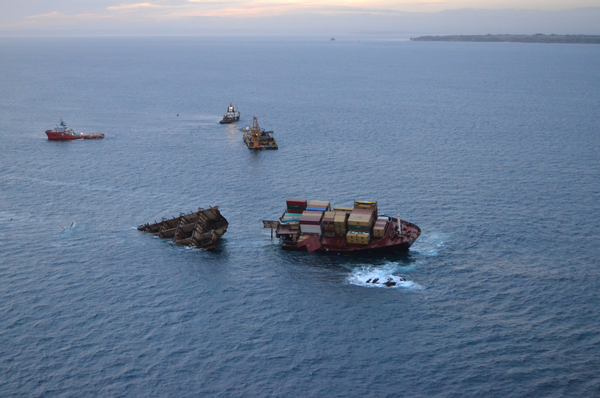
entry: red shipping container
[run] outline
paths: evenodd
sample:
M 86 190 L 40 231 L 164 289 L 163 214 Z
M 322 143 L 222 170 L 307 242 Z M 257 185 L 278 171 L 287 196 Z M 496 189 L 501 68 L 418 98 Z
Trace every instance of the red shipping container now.
M 323 212 L 311 211 L 304 211 L 301 216 L 300 219 L 300 224 L 313 225 L 320 225 L 323 216 Z
M 307 200 L 291 199 L 287 199 L 286 202 L 287 206 L 292 206 L 307 207 Z

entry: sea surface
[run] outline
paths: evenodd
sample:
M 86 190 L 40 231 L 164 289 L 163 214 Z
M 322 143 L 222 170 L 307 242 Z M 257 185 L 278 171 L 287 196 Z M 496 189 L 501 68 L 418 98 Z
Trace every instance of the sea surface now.
M 329 38 L 317 36 L 280 37 L 60 38 L 0 39 L 0 397 L 599 397 L 600 389 L 600 46 L 502 43 L 418 43 L 370 35 Z M 377 200 L 380 211 L 417 224 L 424 232 L 407 254 L 385 257 L 360 257 L 284 252 L 260 222 L 281 216 L 287 198 L 330 200 L 334 205 L 349 205 L 354 200 Z M 135 230 L 141 224 L 216 204 L 231 225 L 215 252 L 183 248 Z M 251 124 L 254 114 L 263 128 L 274 130 L 279 151 L 249 152 L 237 128 Z M 104 132 L 105 140 L 49 142 L 43 132 L 59 123 L 60 117 L 77 132 Z M 231 101 L 242 113 L 237 125 L 218 124 Z M 390 289 L 365 283 L 370 278 L 407 280 Z

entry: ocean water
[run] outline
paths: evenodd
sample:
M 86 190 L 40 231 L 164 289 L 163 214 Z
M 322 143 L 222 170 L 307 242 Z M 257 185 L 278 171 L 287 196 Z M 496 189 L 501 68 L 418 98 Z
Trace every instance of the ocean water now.
M 256 37 L 154 38 L 0 39 L 0 395 L 22 397 L 139 396 L 308 397 L 420 396 L 437 397 L 600 397 L 600 67 L 600 46 L 493 43 L 414 43 L 375 37 Z M 378 200 L 380 211 L 418 224 L 424 232 L 406 255 L 378 258 L 283 252 L 260 220 L 278 218 L 288 197 L 328 200 L 343 206 L 357 199 Z M 216 204 L 231 224 L 217 252 L 181 248 L 135 230 L 137 225 Z M 279 151 L 250 152 L 236 128 L 249 125 L 255 114 L 262 128 L 275 131 Z M 43 131 L 55 126 L 61 116 L 77 132 L 104 132 L 105 140 L 49 143 Z M 242 120 L 236 125 L 218 124 L 230 101 L 241 110 Z M 381 288 L 365 282 L 374 277 L 399 281 L 394 288 Z

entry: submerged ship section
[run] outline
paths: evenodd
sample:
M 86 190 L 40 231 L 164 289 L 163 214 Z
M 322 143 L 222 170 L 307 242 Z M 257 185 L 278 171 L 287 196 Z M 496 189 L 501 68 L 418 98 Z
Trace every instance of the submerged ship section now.
M 261 129 L 257 121 L 257 116 L 254 116 L 253 122 L 252 126 L 242 129 L 243 133 L 243 139 L 245 143 L 250 150 L 267 149 L 278 149 L 278 145 L 273 137 L 274 132 Z
M 147 233 L 151 233 L 155 235 L 159 238 L 172 239 L 174 243 L 190 247 L 199 248 L 206 250 L 213 250 L 217 248 L 221 237 L 226 233 L 228 226 L 228 222 L 221 214 L 217 206 L 206 209 L 199 208 L 197 212 L 186 214 L 181 213 L 179 217 L 168 219 L 163 218 L 162 221 L 151 224 L 145 224 L 138 227 L 137 230 Z
M 420 235 L 421 229 L 416 225 L 398 218 L 378 214 L 377 202 L 355 201 L 353 207 L 345 207 L 339 206 L 332 209 L 329 201 L 288 199 L 286 210 L 278 221 L 263 221 L 264 227 L 276 229 L 276 237 L 281 238 L 283 249 L 328 252 L 358 252 L 381 253 L 405 253 Z

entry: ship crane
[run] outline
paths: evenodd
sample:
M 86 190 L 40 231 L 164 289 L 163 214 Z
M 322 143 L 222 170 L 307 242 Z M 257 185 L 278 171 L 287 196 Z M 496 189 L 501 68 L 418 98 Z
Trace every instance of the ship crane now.
M 259 125 L 257 121 L 257 115 L 254 116 L 254 117 L 252 126 L 250 130 L 251 134 L 253 138 L 253 144 L 254 148 L 259 148 L 259 138 L 258 138 L 261 134 L 260 126 Z

